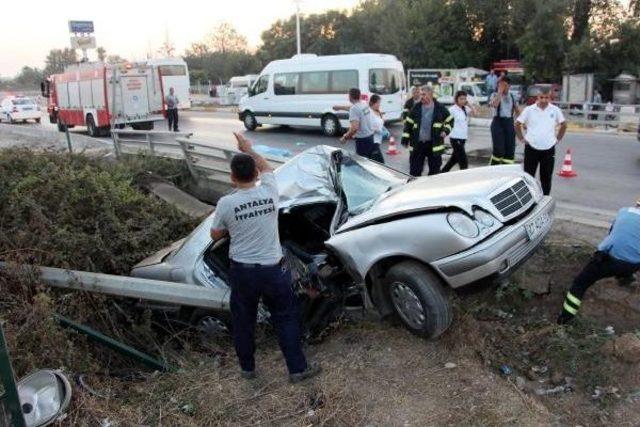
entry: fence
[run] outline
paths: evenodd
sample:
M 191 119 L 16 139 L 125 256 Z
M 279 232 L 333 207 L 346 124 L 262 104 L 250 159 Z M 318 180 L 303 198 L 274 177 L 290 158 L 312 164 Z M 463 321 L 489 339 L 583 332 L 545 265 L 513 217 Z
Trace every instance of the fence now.
M 114 143 L 114 149 L 115 153 L 118 158 L 125 154 L 134 154 L 143 153 L 151 155 L 176 159 L 184 159 L 185 156 L 180 146 L 176 141 L 176 137 L 189 137 L 192 133 L 163 131 L 149 131 L 122 129 L 113 129 L 111 132 Z

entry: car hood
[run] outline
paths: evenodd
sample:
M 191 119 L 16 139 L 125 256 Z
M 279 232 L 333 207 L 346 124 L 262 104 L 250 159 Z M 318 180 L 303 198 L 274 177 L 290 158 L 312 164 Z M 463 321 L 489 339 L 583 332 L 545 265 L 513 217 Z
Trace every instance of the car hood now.
M 440 210 L 454 207 L 472 214 L 473 206 L 481 207 L 500 219 L 500 214 L 492 204 L 489 196 L 497 191 L 510 185 L 523 178 L 522 167 L 515 165 L 476 168 L 418 178 L 385 193 L 366 211 L 348 220 L 337 232 L 344 231 L 396 216 L 429 210 Z
M 179 248 L 185 240 L 187 238 L 183 238 L 162 249 L 150 256 L 141 261 L 134 266 L 134 270 L 136 268 L 148 266 L 158 264 L 164 261 L 167 256 Z

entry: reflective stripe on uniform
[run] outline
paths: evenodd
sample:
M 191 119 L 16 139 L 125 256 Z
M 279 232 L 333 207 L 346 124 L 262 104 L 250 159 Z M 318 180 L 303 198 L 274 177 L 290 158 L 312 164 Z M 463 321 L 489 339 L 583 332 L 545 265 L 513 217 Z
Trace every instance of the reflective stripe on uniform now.
M 578 311 L 577 309 L 573 307 L 565 301 L 564 306 L 563 304 L 563 309 L 569 313 L 573 315 L 575 315 L 579 312 Z
M 417 124 L 415 124 L 413 125 L 414 129 L 417 129 L 418 128 Z
M 406 122 L 413 124 L 415 124 L 415 121 L 410 117 L 406 117 Z
M 445 146 L 443 145 L 437 145 L 439 146 L 434 146 L 432 149 L 433 152 L 439 152 L 445 150 Z
M 505 164 L 515 164 L 515 160 L 503 158 L 502 161 Z
M 582 306 L 581 305 L 581 300 L 576 297 L 569 292 L 568 292 L 566 296 L 566 299 L 575 306 L 578 307 Z
M 450 132 L 452 129 L 451 125 L 446 124 L 445 123 L 444 128 L 449 130 Z
M 490 159 L 490 162 L 497 162 L 502 163 L 502 160 L 504 159 L 494 156 L 496 155 L 492 155 Z
M 451 116 L 449 116 L 445 119 L 445 123 L 451 122 L 453 120 L 453 116 L 449 115 Z
M 403 133 L 402 136 L 402 138 L 410 138 L 410 134 L 408 133 Z
M 441 123 L 434 123 L 433 126 L 435 128 L 440 128 L 444 125 Z

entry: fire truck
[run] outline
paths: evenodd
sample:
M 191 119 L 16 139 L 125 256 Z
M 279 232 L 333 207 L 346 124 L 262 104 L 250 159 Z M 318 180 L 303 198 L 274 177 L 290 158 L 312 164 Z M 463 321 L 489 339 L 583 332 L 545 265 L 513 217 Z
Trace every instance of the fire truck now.
M 48 111 L 50 123 L 56 123 L 59 131 L 78 126 L 86 126 L 89 136 L 99 136 L 108 135 L 112 127 L 122 128 L 127 125 L 139 130 L 152 130 L 156 121 L 163 120 L 165 111 L 164 96 L 161 77 L 157 67 L 143 63 L 126 63 L 113 65 L 101 63 L 80 63 L 68 66 L 63 73 L 50 76 L 42 85 L 42 96 L 48 99 Z

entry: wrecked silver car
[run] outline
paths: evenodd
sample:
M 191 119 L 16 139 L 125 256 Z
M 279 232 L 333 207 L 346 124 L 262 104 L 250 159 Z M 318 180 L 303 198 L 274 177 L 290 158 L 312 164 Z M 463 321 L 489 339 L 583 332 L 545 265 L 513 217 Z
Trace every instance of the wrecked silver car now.
M 537 182 L 517 166 L 499 166 L 478 168 L 415 179 L 395 170 L 334 147 L 318 146 L 302 152 L 275 171 L 280 192 L 280 235 L 286 258 L 292 270 L 296 288 L 304 307 L 305 325 L 310 329 L 321 328 L 331 312 L 359 295 L 364 306 L 375 307 L 384 316 L 395 314 L 411 332 L 424 337 L 436 337 L 446 330 L 452 321 L 449 291 L 485 279 L 499 278 L 509 274 L 531 255 L 550 230 L 555 203 L 551 197 L 544 196 Z M 211 215 L 187 238 L 137 264 L 131 272 L 134 276 L 160 280 L 185 282 L 217 289 L 224 306 L 228 309 L 229 291 L 227 279 L 229 241 L 224 240 L 212 242 L 209 235 Z M 209 314 L 207 319 L 224 319 L 224 313 Z

